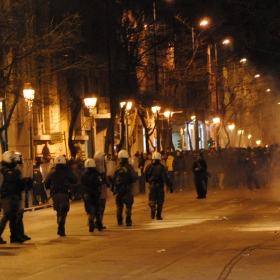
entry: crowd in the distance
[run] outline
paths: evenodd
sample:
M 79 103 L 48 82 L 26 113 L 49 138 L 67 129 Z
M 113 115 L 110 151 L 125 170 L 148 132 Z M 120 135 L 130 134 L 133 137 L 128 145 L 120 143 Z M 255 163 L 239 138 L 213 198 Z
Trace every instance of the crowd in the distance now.
M 203 153 L 204 158 L 207 163 L 210 175 L 208 187 L 213 188 L 236 188 L 245 187 L 250 189 L 267 187 L 272 181 L 280 176 L 280 166 L 278 163 L 280 159 L 280 147 L 276 144 L 267 147 L 243 148 L 228 148 L 218 149 L 212 148 L 198 151 Z M 192 165 L 196 159 L 197 151 L 162 151 L 162 162 L 166 167 L 170 178 L 173 184 L 174 191 L 195 190 L 193 179 Z M 147 193 L 147 185 L 144 174 L 146 166 L 152 162 L 151 154 L 140 152 L 136 152 L 130 161 L 138 175 L 138 180 L 135 184 L 135 194 L 142 194 Z M 45 201 L 47 196 L 44 193 L 44 189 L 42 185 L 43 180 L 37 180 L 36 177 L 45 176 L 42 167 L 52 163 L 42 163 L 38 168 L 39 174 L 36 173 L 36 167 L 34 174 L 33 195 L 34 206 Z M 67 165 L 79 179 L 84 169 L 83 159 L 71 159 L 67 161 Z M 72 197 L 74 201 L 82 198 L 81 193 L 81 186 L 80 181 L 73 187 Z M 117 159 L 108 155 L 107 162 L 111 162 L 113 167 L 116 163 Z

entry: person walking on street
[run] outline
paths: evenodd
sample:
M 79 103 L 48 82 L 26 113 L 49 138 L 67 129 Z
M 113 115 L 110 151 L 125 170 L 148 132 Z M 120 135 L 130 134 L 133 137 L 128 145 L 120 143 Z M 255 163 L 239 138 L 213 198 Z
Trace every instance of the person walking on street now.
M 174 176 L 174 172 L 173 167 L 174 157 L 170 151 L 167 156 L 165 164 L 169 178 L 173 185 Z
M 3 232 L 8 221 L 9 221 L 10 230 L 11 234 L 10 239 L 10 243 L 22 243 L 30 239 L 29 237 L 27 239 L 20 235 L 19 228 L 18 224 L 24 222 L 19 220 L 19 213 L 22 199 L 21 194 L 25 187 L 24 181 L 21 177 L 21 171 L 15 167 L 19 164 L 22 164 L 22 154 L 17 151 L 5 151 L 2 156 L 2 165 L 0 171 L 1 179 L 2 183 L 0 189 L 0 201 L 3 212 L 3 216 L 0 222 L 0 244 L 6 244 L 6 241 L 3 240 L 1 236 Z
M 62 155 L 58 155 L 54 160 L 55 167 L 52 170 L 47 176 L 45 182 L 46 189 L 50 189 L 50 193 L 52 197 L 53 201 L 53 208 L 57 213 L 57 218 L 58 230 L 57 234 L 61 236 L 66 236 L 65 231 L 65 226 L 67 214 L 70 208 L 69 197 L 69 193 L 71 189 L 71 185 L 78 183 L 78 178 L 74 175 L 72 171 L 66 167 L 66 158 Z
M 197 155 L 197 158 L 195 162 L 193 163 L 192 170 L 194 174 L 194 181 L 197 193 L 197 199 L 201 199 L 206 198 L 207 191 L 208 175 L 207 168 L 207 164 L 203 157 L 203 154 L 201 153 Z
M 106 206 L 106 202 L 108 198 L 108 194 L 107 190 L 110 186 L 110 181 L 108 177 L 107 176 L 107 165 L 105 155 L 106 157 L 105 152 L 101 151 L 97 151 L 94 155 L 94 158 L 96 166 L 96 170 L 101 174 L 102 180 L 101 188 L 101 192 L 99 200 L 99 207 L 101 220 L 103 227 L 102 229 L 106 229 L 106 228 L 103 223 L 103 218 Z M 97 218 L 96 216 L 95 227 L 98 228 L 98 223 Z
M 163 219 L 161 215 L 165 198 L 164 185 L 165 183 L 169 188 L 171 193 L 173 193 L 172 183 L 169 178 L 166 168 L 161 162 L 161 155 L 159 152 L 155 152 L 152 156 L 152 164 L 148 165 L 145 172 L 145 176 L 146 180 L 149 184 L 150 191 L 149 196 L 149 205 L 151 209 L 151 218 L 154 219 L 161 220 Z
M 102 180 L 102 175 L 96 169 L 96 164 L 94 159 L 88 158 L 84 164 L 85 170 L 81 176 L 81 180 L 83 188 L 83 195 L 85 210 L 87 214 L 88 218 L 89 232 L 94 232 L 94 221 L 95 216 L 97 220 L 97 227 L 99 231 L 102 231 L 103 227 L 101 220 L 100 207 L 99 199 L 100 199 Z
M 126 150 L 121 150 L 118 155 L 119 162 L 116 167 L 113 178 L 112 190 L 114 194 L 116 194 L 117 215 L 117 219 L 118 225 L 123 225 L 123 212 L 124 204 L 126 207 L 126 226 L 132 226 L 132 218 L 131 220 L 132 212 L 132 206 L 134 202 L 133 184 L 137 179 L 137 174 L 134 169 L 132 165 L 128 163 L 129 155 Z

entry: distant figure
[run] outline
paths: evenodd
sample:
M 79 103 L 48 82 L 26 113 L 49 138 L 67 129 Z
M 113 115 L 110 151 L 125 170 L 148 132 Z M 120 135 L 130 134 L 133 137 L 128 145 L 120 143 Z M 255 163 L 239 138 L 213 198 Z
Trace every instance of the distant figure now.
M 207 164 L 203 157 L 203 154 L 201 153 L 197 155 L 197 158 L 192 167 L 192 170 L 194 174 L 194 181 L 197 193 L 197 199 L 201 199 L 206 198 L 207 190 L 208 179 Z

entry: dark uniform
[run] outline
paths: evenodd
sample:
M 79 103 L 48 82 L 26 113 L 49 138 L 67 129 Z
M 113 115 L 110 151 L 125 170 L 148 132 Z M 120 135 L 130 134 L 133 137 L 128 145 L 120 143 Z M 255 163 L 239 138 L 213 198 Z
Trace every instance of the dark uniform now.
M 161 164 L 160 153 L 156 153 L 156 155 L 153 155 L 153 162 L 146 167 L 145 174 L 146 182 L 148 182 L 150 191 L 149 196 L 149 205 L 151 209 L 151 218 L 154 219 L 156 214 L 157 220 L 163 220 L 161 215 L 165 197 L 164 184 L 166 184 L 169 188 L 171 193 L 173 192 L 172 183 L 168 175 L 167 170 L 165 166 Z
M 25 184 L 21 176 L 21 171 L 15 167 L 18 164 L 22 164 L 21 154 L 16 151 L 8 151 L 3 154 L 2 159 L 2 166 L 0 170 L 3 181 L 0 191 L 1 204 L 3 211 L 3 216 L 0 222 L 0 244 L 6 244 L 6 241 L 3 240 L 1 236 L 5 228 L 7 222 L 9 221 L 11 235 L 10 240 L 11 243 L 21 243 L 31 238 L 26 239 L 22 236 L 20 236 L 19 228 L 19 213 L 21 204 L 21 193 L 25 188 Z M 21 220 L 20 224 L 22 224 Z
M 92 159 L 87 159 L 85 163 L 86 170 L 82 173 L 81 180 L 83 188 L 83 198 L 84 202 L 85 210 L 88 216 L 89 232 L 94 232 L 94 217 L 96 217 L 97 227 L 100 232 L 103 228 L 100 210 L 100 205 L 99 201 L 101 192 L 102 178 L 101 174 L 96 170 L 95 166 L 87 165 L 87 164 L 95 161 Z
M 103 229 L 107 229 L 105 225 L 104 227 L 103 218 L 106 206 L 106 202 L 108 198 L 108 195 L 107 188 L 109 188 L 111 184 L 111 182 L 107 175 L 107 165 L 105 157 L 105 153 L 101 151 L 97 151 L 94 155 L 94 160 L 96 165 L 96 169 L 100 174 L 101 172 L 102 180 L 101 191 L 99 201 L 99 207 L 101 220 L 103 227 Z M 97 218 L 94 226 L 98 228 Z
M 112 189 L 113 193 L 116 194 L 117 215 L 117 219 L 118 225 L 123 225 L 123 210 L 125 204 L 126 206 L 126 226 L 132 226 L 132 221 L 131 217 L 132 213 L 132 206 L 134 202 L 133 188 L 133 184 L 137 179 L 137 174 L 134 169 L 132 165 L 128 163 L 128 154 L 125 150 L 121 150 L 118 157 L 120 162 L 117 164 L 113 178 L 113 182 Z
M 50 189 L 50 191 L 53 201 L 53 207 L 57 214 L 57 218 L 58 230 L 57 234 L 61 236 L 65 236 L 65 225 L 67 214 L 70 208 L 69 197 L 69 193 L 72 184 L 76 184 L 78 182 L 78 178 L 73 174 L 71 170 L 66 167 L 66 161 L 63 155 L 56 157 L 54 162 L 56 165 L 52 170 L 47 176 L 45 183 L 46 189 Z
M 205 160 L 203 158 L 202 154 L 197 155 L 197 159 L 194 163 L 192 167 L 192 170 L 194 174 L 194 181 L 197 193 L 197 199 L 201 199 L 206 198 L 207 190 L 208 179 L 207 164 Z

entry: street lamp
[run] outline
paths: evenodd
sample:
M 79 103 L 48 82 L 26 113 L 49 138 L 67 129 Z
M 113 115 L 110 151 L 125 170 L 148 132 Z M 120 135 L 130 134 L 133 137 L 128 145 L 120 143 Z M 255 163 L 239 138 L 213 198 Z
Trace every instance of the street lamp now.
M 89 111 L 91 118 L 91 127 L 90 131 L 91 131 L 90 135 L 91 145 L 90 150 L 89 157 L 93 157 L 95 151 L 96 131 L 95 127 L 96 127 L 95 123 L 94 114 L 94 109 L 96 105 L 97 101 L 97 98 L 95 97 L 91 97 L 87 98 L 84 98 L 84 102 L 85 106 L 89 109 Z
M 124 109 L 125 116 L 126 122 L 125 121 L 126 137 L 126 148 L 130 156 L 129 136 L 129 130 L 128 132 L 129 125 L 128 121 L 129 113 L 132 107 L 132 102 L 130 101 L 122 101 L 124 102 L 120 102 L 120 105 L 122 109 Z
M 30 83 L 25 83 L 24 85 L 23 94 L 28 106 L 28 112 L 29 132 L 29 155 L 31 160 L 33 161 L 33 140 L 32 121 L 32 105 L 34 98 L 35 90 L 32 88 Z
M 156 146 L 158 153 L 160 150 L 160 138 L 159 131 L 157 127 L 157 125 L 159 118 L 159 112 L 161 108 L 161 107 L 156 105 L 151 108 L 154 115 L 155 122 L 156 136 Z

